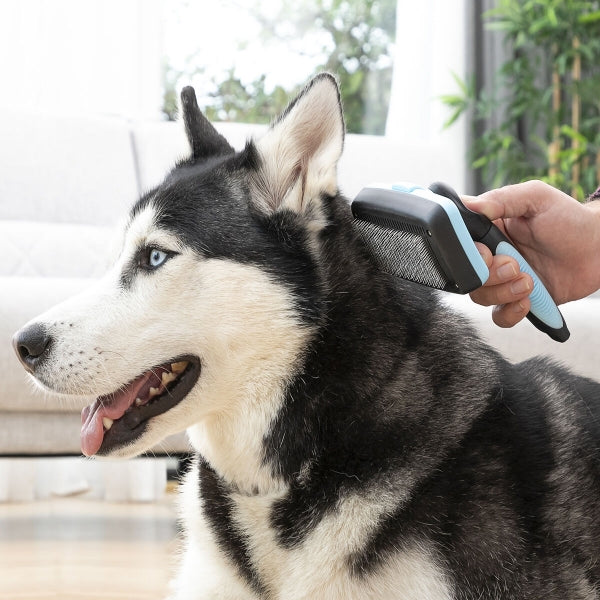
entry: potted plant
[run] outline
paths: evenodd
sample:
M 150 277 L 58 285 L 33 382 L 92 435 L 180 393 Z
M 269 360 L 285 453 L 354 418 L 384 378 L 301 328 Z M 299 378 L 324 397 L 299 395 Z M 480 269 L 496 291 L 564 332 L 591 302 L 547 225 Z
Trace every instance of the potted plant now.
M 496 7 L 482 14 L 486 30 L 492 35 L 503 35 L 505 59 L 489 84 L 470 78 L 465 82 L 457 79 L 461 92 L 441 98 L 454 111 L 446 126 L 450 126 L 464 111 L 470 115 L 474 132 L 468 156 L 473 168 L 478 171 L 483 189 L 535 178 L 542 179 L 581 200 L 600 185 L 600 2 L 584 0 L 498 0 Z

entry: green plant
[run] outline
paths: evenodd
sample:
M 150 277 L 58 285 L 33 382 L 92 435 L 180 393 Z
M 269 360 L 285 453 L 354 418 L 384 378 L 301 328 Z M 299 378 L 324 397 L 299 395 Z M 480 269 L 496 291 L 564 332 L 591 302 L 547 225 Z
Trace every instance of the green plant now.
M 509 58 L 501 66 L 490 89 L 480 88 L 472 75 L 464 82 L 456 78 L 460 88 L 459 93 L 445 96 L 441 99 L 453 110 L 448 127 L 464 112 L 470 113 L 475 133 L 469 154 L 474 169 L 480 171 L 484 188 L 488 188 L 538 177 L 581 200 L 600 184 L 600 2 L 584 0 L 498 0 L 496 7 L 483 14 L 487 29 L 497 31 L 503 36 Z

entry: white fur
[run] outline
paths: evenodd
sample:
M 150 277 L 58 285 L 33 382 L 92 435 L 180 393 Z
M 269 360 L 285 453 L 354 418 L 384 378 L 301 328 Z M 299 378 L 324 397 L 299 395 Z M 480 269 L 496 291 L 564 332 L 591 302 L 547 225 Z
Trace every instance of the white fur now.
M 270 598 L 283 600 L 451 600 L 450 586 L 431 549 L 422 542 L 409 543 L 389 558 L 374 574 L 363 579 L 349 577 L 346 561 L 351 554 L 361 548 L 389 508 L 388 501 L 354 495 L 341 502 L 333 514 L 325 518 L 299 547 L 288 550 L 281 547 L 275 539 L 275 533 L 268 523 L 272 504 L 286 493 L 282 490 L 260 495 L 234 494 L 236 524 L 248 537 L 253 565 L 258 572 Z M 206 521 L 202 519 L 197 469 L 193 468 L 188 474 L 181 493 L 180 508 L 187 526 L 184 555 L 179 574 L 175 581 L 173 600 L 186 600 L 210 598 L 228 598 L 255 600 L 257 596 L 240 577 L 233 566 L 220 552 Z

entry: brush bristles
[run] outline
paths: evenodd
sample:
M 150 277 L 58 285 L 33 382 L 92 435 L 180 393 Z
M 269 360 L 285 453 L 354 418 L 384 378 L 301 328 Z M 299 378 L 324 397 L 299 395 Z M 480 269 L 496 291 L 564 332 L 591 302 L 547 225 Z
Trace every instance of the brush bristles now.
M 439 289 L 445 289 L 449 282 L 445 276 L 427 240 L 427 232 L 419 227 L 412 227 L 406 224 L 386 223 L 377 224 L 361 220 L 355 219 L 354 223 L 361 236 L 371 250 L 374 257 L 383 271 L 404 279 Z

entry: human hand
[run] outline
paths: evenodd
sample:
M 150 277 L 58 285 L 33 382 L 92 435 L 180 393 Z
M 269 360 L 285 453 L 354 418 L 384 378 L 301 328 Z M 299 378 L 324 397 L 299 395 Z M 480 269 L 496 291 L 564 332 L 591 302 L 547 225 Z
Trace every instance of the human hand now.
M 557 304 L 584 297 L 600 288 L 600 201 L 581 204 L 566 194 L 541 181 L 531 181 L 492 190 L 477 197 L 463 196 L 465 206 L 490 218 L 510 239 L 536 272 Z M 495 323 L 502 327 L 512 327 L 530 311 L 529 295 L 533 288 L 533 282 L 529 275 L 520 272 L 518 262 L 506 256 L 494 256 L 483 244 L 476 244 L 490 271 L 490 276 L 485 285 L 471 293 L 471 299 L 485 306 L 495 305 L 492 317 Z

